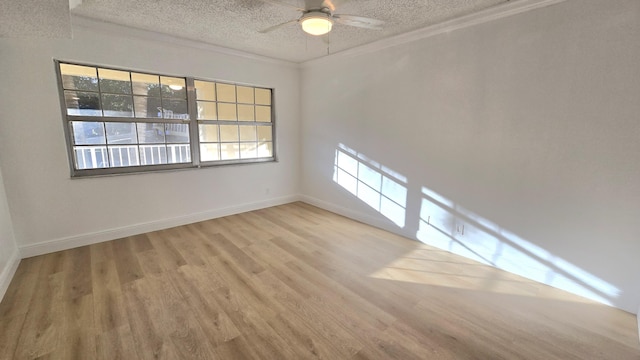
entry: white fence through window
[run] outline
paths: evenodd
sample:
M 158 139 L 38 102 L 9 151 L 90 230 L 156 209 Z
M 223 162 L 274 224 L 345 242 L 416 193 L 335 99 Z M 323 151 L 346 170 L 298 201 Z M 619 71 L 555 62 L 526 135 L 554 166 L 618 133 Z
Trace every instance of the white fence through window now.
M 159 144 L 139 145 L 133 144 L 131 145 L 90 146 L 78 146 L 74 148 L 76 167 L 78 169 L 84 169 L 152 165 L 183 163 L 187 163 L 191 161 L 190 144 Z

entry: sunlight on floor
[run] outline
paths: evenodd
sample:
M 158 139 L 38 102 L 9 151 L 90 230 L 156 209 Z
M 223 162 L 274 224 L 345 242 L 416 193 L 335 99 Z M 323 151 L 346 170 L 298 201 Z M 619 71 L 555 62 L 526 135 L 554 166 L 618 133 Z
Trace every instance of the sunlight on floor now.
M 612 306 L 611 300 L 620 296 L 620 290 L 615 286 L 535 244 L 468 210 L 425 186 L 416 194 L 409 193 L 407 177 L 360 152 L 340 143 L 335 152 L 333 181 L 367 205 L 401 228 L 418 228 L 415 236 L 420 242 L 464 257 L 471 260 L 438 260 L 439 253 L 425 248 L 419 248 L 374 273 L 371 277 L 426 284 L 464 288 L 527 295 L 538 295 L 547 288 L 544 284 Z M 420 209 L 407 209 L 409 197 L 420 197 Z M 489 266 L 495 267 L 509 272 L 497 277 Z M 418 224 L 407 224 L 407 219 L 415 218 L 419 215 Z
M 591 303 L 589 299 L 559 291 L 544 284 L 507 272 L 500 271 L 490 266 L 479 263 L 473 260 L 457 257 L 446 252 L 423 245 L 421 247 L 395 260 L 383 268 L 370 275 L 372 278 L 406 282 L 431 286 L 448 287 L 460 289 L 482 291 L 503 294 L 539 297 L 569 301 Z
M 422 242 L 507 271 L 554 287 L 610 305 L 610 299 L 619 297 L 619 289 L 605 281 L 587 272 L 559 257 L 503 228 L 498 225 L 467 210 L 429 189 L 423 187 L 419 229 L 416 236 Z M 460 224 L 465 225 L 461 232 Z

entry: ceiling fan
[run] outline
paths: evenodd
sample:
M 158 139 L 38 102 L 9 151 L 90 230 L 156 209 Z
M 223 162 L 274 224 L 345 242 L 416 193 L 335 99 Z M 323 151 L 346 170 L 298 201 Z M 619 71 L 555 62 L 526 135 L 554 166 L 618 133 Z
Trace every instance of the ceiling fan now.
M 302 8 L 281 0 L 259 0 L 264 2 L 293 8 L 302 13 L 300 18 L 289 21 L 261 30 L 260 33 L 266 33 L 291 25 L 298 23 L 301 25 L 302 30 L 309 34 L 318 36 L 326 34 L 330 32 L 334 23 L 356 27 L 377 30 L 381 30 L 385 21 L 360 16 L 339 14 L 334 13 L 337 6 L 346 2 L 348 0 L 305 0 L 305 7 Z

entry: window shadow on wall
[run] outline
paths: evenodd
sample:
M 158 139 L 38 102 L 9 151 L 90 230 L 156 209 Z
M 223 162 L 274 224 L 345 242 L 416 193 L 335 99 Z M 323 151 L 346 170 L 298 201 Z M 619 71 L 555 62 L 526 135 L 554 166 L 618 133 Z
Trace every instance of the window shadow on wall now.
M 457 254 L 474 261 L 463 261 L 455 264 L 438 262 L 433 253 L 420 247 L 390 263 L 387 268 L 377 270 L 371 275 L 378 278 L 414 282 L 434 281 L 439 282 L 445 278 L 447 284 L 458 284 L 463 288 L 484 289 L 519 280 L 506 278 L 499 281 L 486 281 L 479 263 L 499 268 L 514 274 L 610 305 L 612 300 L 620 296 L 620 289 L 529 241 L 450 200 L 425 186 L 411 187 L 406 176 L 343 144 L 339 144 L 335 152 L 333 181 L 369 207 L 397 226 L 403 232 L 425 244 Z M 411 272 L 438 274 L 438 277 L 411 276 Z M 416 209 L 406 205 L 414 204 Z

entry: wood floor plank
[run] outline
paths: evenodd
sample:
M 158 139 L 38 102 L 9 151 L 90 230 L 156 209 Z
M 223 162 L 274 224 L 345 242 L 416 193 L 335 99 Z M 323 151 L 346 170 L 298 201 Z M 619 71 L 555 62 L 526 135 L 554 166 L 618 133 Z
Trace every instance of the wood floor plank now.
M 95 330 L 93 312 L 93 294 L 80 297 L 71 298 L 64 301 L 64 305 L 62 311 L 62 316 L 55 320 L 61 325 L 59 329 L 60 334 L 56 348 L 51 353 L 51 358 L 58 359 L 75 359 L 79 360 L 96 358 Z
M 126 310 L 116 267 L 116 264 L 114 260 L 101 261 L 103 262 L 92 263 L 93 302 L 93 306 L 96 333 L 107 332 L 128 324 Z
M 178 270 L 176 285 L 181 294 L 187 302 L 189 307 L 194 314 L 204 332 L 205 337 L 216 347 L 235 338 L 241 336 L 241 333 L 221 307 L 216 303 L 213 297 L 213 293 L 222 286 L 214 285 L 210 287 L 210 274 L 206 274 L 200 267 L 186 266 Z
M 363 347 L 362 343 L 357 340 L 355 334 L 349 331 L 341 319 L 336 319 L 326 313 L 326 306 L 317 306 L 318 302 L 311 302 L 290 288 L 269 271 L 265 271 L 254 276 L 259 280 L 256 285 L 264 289 L 267 294 L 276 301 L 286 308 L 288 316 L 294 316 L 299 319 L 296 323 L 307 323 L 314 324 L 312 330 L 319 342 L 330 345 L 331 350 L 339 354 L 341 358 L 347 358 L 355 354 Z
M 146 251 L 154 249 L 149 238 L 149 234 L 141 234 L 129 237 L 128 240 L 133 251 L 137 253 Z
M 328 340 L 318 335 L 314 330 L 312 325 L 301 321 L 299 317 L 289 312 L 284 312 L 275 317 L 268 320 L 270 327 L 283 337 L 287 339 L 287 342 L 298 355 L 299 358 L 310 359 L 345 359 L 350 357 L 331 345 Z
M 192 239 L 197 242 L 200 248 L 203 252 L 203 256 L 210 257 L 215 257 L 219 255 L 221 251 L 215 242 L 215 237 L 221 233 L 215 227 L 211 228 L 205 225 L 211 222 L 199 222 L 201 223 L 190 224 L 183 227 L 185 231 L 189 233 Z
M 152 245 L 158 256 L 158 262 L 165 271 L 172 271 L 178 269 L 178 268 L 187 264 L 186 260 L 176 248 L 174 244 L 174 240 L 168 231 L 160 231 L 149 234 L 149 238 Z
M 234 245 L 240 248 L 252 244 L 252 239 L 245 234 L 246 229 L 247 225 L 241 222 L 233 221 L 233 218 L 227 217 L 221 217 L 213 221 L 215 228 L 223 235 L 228 239 L 232 239 Z
M 0 306 L 0 359 L 401 359 L 636 359 L 640 359 L 640 347 L 635 316 L 378 229 L 303 203 L 292 203 L 22 260 Z
M 42 257 L 22 259 L 0 305 L 0 318 L 7 318 L 25 314 L 28 310 L 38 282 L 38 277 L 40 272 L 40 268 L 45 258 Z
M 242 230 L 242 232 L 245 237 L 250 239 L 252 244 L 258 242 L 262 241 L 267 240 L 274 237 L 264 226 L 263 222 L 258 223 L 254 222 L 254 218 L 252 213 L 243 213 L 235 215 L 246 226 Z
M 139 359 L 137 354 L 136 347 L 129 325 L 124 325 L 96 335 L 96 359 L 101 360 L 134 360 Z
M 93 285 L 91 277 L 86 275 L 91 274 L 91 263 L 90 248 L 86 246 L 64 251 L 64 276 L 65 296 L 70 299 L 74 299 L 83 297 L 92 293 L 92 287 Z
M 61 335 L 63 307 L 66 300 L 64 294 L 64 274 L 60 273 L 55 275 L 49 275 L 45 274 L 37 279 L 37 289 L 31 301 L 20 335 L 19 341 L 14 355 L 15 359 L 33 359 L 50 353 L 56 350 Z
M 239 270 L 243 271 L 248 275 L 256 274 L 264 271 L 264 267 L 262 266 L 238 247 L 234 243 L 230 241 L 222 234 L 216 234 L 212 239 L 215 243 L 222 251 L 219 257 L 226 259 L 234 264 L 236 264 Z
M 243 335 L 226 342 L 218 347 L 225 349 L 223 353 L 228 353 L 226 344 L 232 343 L 234 348 L 238 343 L 244 343 L 245 339 L 249 339 L 253 345 L 246 351 L 241 351 L 242 355 L 249 358 L 266 359 L 272 358 L 295 359 L 300 357 L 295 355 L 290 346 L 290 339 L 282 337 L 282 334 L 276 331 L 267 323 L 276 316 L 274 312 L 270 311 L 265 313 L 260 310 L 255 309 L 251 304 L 244 296 L 233 291 L 225 287 L 216 289 L 214 293 L 214 299 L 223 310 L 229 317 L 235 326 Z
M 277 278 L 316 306 L 320 307 L 330 316 L 335 316 L 344 320 L 346 324 L 359 334 L 363 334 L 368 331 L 383 330 L 395 321 L 394 317 L 376 307 L 347 288 L 304 263 L 296 260 L 288 253 L 269 242 L 265 241 L 245 248 L 245 251 L 250 251 L 256 257 L 265 259 L 264 261 L 270 263 L 271 271 Z M 353 303 L 358 303 L 359 307 L 351 308 Z
M 137 355 L 141 359 L 173 359 L 178 357 L 169 339 L 164 338 L 162 333 L 154 324 L 152 320 L 152 315 L 148 309 L 145 295 L 140 291 L 134 282 L 128 282 L 123 285 L 123 292 L 127 309 L 131 333 L 136 347 Z M 152 297 L 152 294 L 147 295 Z
M 137 258 L 134 253 L 129 238 L 124 238 L 112 241 L 113 247 L 114 259 L 116 263 L 116 267 L 121 285 L 134 281 L 143 277 L 144 275 Z
M 204 223 L 195 223 L 197 224 L 192 224 L 181 227 L 183 233 L 188 237 L 189 241 L 193 241 L 200 251 L 201 256 L 205 258 L 215 257 L 219 255 L 220 251 L 215 245 L 212 235 L 218 233 L 213 229 L 208 229 L 205 227 L 197 226 Z
M 264 317 L 273 317 L 279 311 L 284 311 L 284 309 L 278 307 L 277 303 L 255 286 L 255 282 L 252 278 L 253 273 L 245 273 L 239 265 L 227 258 L 219 258 L 212 260 L 213 268 L 220 277 L 229 293 L 233 294 L 233 306 L 243 309 L 249 308 L 253 308 Z M 221 299 L 220 292 L 216 291 L 214 293 L 217 299 Z
M 89 246 L 91 255 L 91 259 L 92 263 L 100 263 L 106 261 L 113 261 L 115 258 L 113 247 L 113 241 L 104 242 L 93 244 Z
M 222 344 L 216 348 L 216 352 L 218 355 L 219 359 L 256 360 L 260 358 L 254 353 L 252 344 L 246 340 L 243 336 L 241 336 L 230 340 Z
M 0 319 L 0 359 L 9 359 L 13 358 L 20 338 L 17 334 L 20 334 L 25 321 L 25 314 L 21 314 L 14 316 Z
M 200 246 L 200 242 L 196 239 L 190 238 L 190 232 L 185 231 L 184 227 L 180 227 L 176 228 L 168 229 L 164 231 L 171 233 L 171 236 L 175 244 L 176 249 L 182 256 L 188 265 L 204 266 L 208 265 L 206 260 L 207 256 Z
M 137 260 L 143 275 L 144 276 L 162 276 L 165 270 L 162 266 L 158 253 L 155 249 L 145 251 L 141 252 L 135 254 Z

